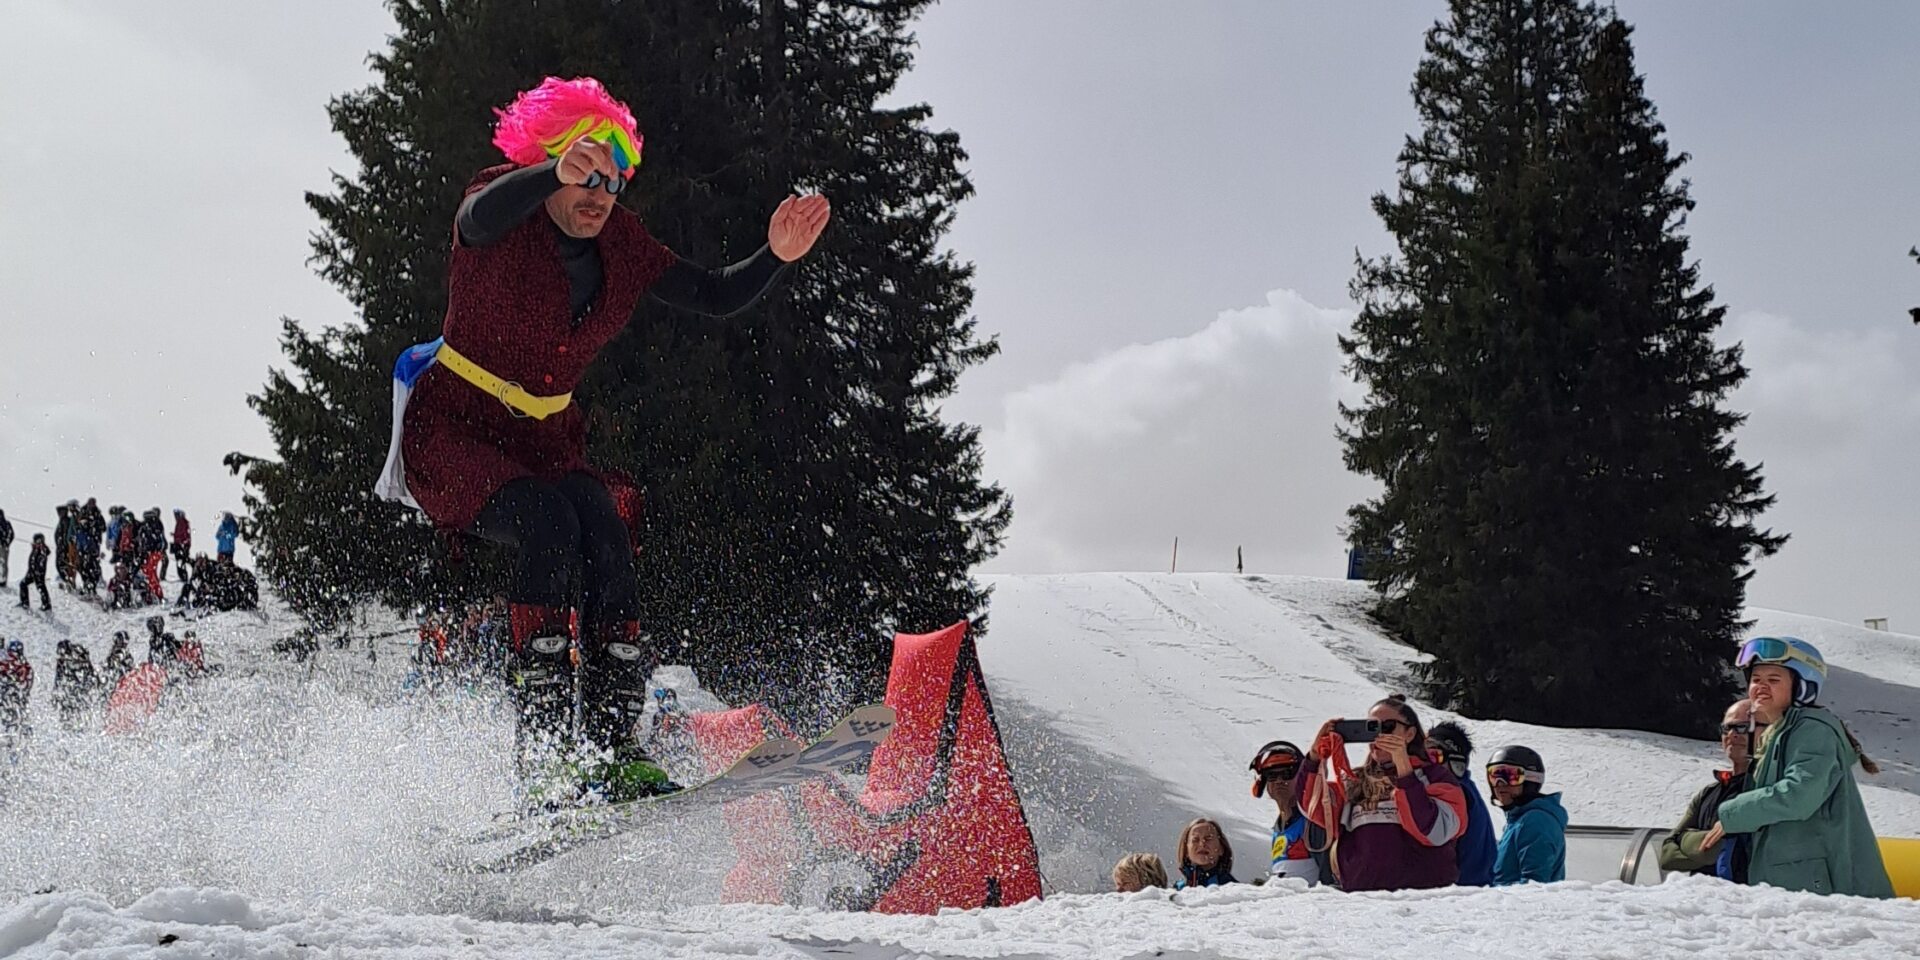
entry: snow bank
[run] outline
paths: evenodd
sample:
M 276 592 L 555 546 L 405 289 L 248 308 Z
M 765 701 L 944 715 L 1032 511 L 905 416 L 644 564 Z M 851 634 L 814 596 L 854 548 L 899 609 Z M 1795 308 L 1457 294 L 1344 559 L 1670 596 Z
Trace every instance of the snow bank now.
M 448 956 L 494 956 L 539 960 L 586 957 L 907 960 L 914 958 L 1062 958 L 1066 960 L 1265 960 L 1278 956 L 1365 960 L 1417 956 L 1633 957 L 1639 960 L 1727 955 L 1752 960 L 1909 957 L 1920 938 L 1920 903 L 1806 895 L 1678 877 L 1659 888 L 1570 883 L 1546 887 L 1343 895 L 1323 890 L 1244 886 L 1178 893 L 1066 895 L 997 910 L 949 912 L 936 917 L 889 917 L 761 907 L 703 907 L 663 915 L 636 913 L 614 922 L 500 923 L 460 917 L 329 911 L 244 902 L 216 891 L 167 891 L 155 896 L 182 904 L 224 903 L 199 918 L 114 908 L 97 898 L 62 893 L 30 897 L 0 915 L 0 952 L 32 958 L 109 956 L 123 960 L 198 956 L 409 958 Z M 233 923 L 234 916 L 258 917 L 254 923 Z

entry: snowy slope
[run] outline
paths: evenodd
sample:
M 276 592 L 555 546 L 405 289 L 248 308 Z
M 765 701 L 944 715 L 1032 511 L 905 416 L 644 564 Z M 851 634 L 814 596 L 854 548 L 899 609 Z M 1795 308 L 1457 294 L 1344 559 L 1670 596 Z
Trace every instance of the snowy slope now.
M 1359 612 L 1367 597 L 1355 584 L 1305 578 L 1102 574 L 989 578 L 996 592 L 981 657 L 1042 851 L 1050 900 L 1011 909 L 917 918 L 853 916 L 795 909 L 715 906 L 731 838 L 715 811 L 694 811 L 511 879 L 456 879 L 441 866 L 447 836 L 472 831 L 509 804 L 508 719 L 485 691 L 432 698 L 402 696 L 405 636 L 291 665 L 267 652 L 294 624 L 284 613 L 219 615 L 192 625 L 227 675 L 138 739 L 61 732 L 48 702 L 57 640 L 82 640 L 101 658 L 114 628 L 142 636 L 141 614 L 107 614 L 57 595 L 53 618 L 0 607 L 0 636 L 22 638 L 39 670 L 34 748 L 0 783 L 0 956 L 454 956 L 827 957 L 886 960 L 914 957 L 1382 957 L 1438 948 L 1461 956 L 1525 950 L 1550 956 L 1677 956 L 1707 947 L 1752 956 L 1893 956 L 1920 940 L 1920 904 L 1864 904 L 1692 883 L 1640 889 L 1572 884 L 1548 891 L 1350 896 L 1265 888 L 1134 897 L 1071 895 L 1101 889 L 1114 858 L 1136 848 L 1169 856 L 1178 825 L 1197 814 L 1227 823 L 1246 878 L 1256 873 L 1269 805 L 1248 795 L 1250 751 L 1270 737 L 1306 738 L 1325 716 L 1357 714 L 1385 691 L 1402 689 L 1409 651 L 1377 635 Z M 1578 823 L 1667 824 L 1714 764 L 1713 745 L 1637 733 L 1545 729 L 1472 722 L 1483 745 L 1522 739 L 1543 751 Z M 1835 658 L 1834 699 L 1890 774 L 1867 797 L 1882 832 L 1920 835 L 1910 727 L 1918 640 L 1757 609 L 1758 629 L 1807 635 Z

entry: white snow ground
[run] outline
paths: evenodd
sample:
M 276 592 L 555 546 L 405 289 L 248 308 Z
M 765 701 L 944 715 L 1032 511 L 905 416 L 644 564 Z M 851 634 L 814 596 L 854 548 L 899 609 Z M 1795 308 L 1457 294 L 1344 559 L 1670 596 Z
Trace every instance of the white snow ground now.
M 406 642 L 323 653 L 314 667 L 295 667 L 267 655 L 269 641 L 292 631 L 287 616 L 216 615 L 195 627 L 230 675 L 140 739 L 62 733 L 49 705 L 54 644 L 65 636 L 88 643 L 98 660 L 114 627 L 140 635 L 139 618 L 63 603 L 51 618 L 0 607 L 0 635 L 25 641 L 37 671 L 35 744 L 0 785 L 0 957 L 840 957 L 869 960 L 933 957 L 1381 957 L 1413 954 L 1579 956 L 1920 957 L 1920 903 L 1815 898 L 1680 878 L 1654 888 L 1574 883 L 1522 890 L 1361 895 L 1255 887 L 1178 894 L 1094 895 L 1118 854 L 1149 849 L 1169 858 L 1179 823 L 1202 814 L 1227 823 L 1246 878 L 1255 875 L 1270 806 L 1249 796 L 1246 760 L 1257 744 L 1278 736 L 1304 740 L 1328 715 L 1356 715 L 1386 691 L 1403 689 L 1408 651 L 1374 633 L 1358 610 L 1367 597 L 1358 585 L 1309 578 L 1104 574 L 988 578 L 997 591 L 981 655 L 1050 882 L 1047 902 L 930 917 L 876 917 L 804 909 L 714 905 L 729 853 L 717 814 L 699 811 L 509 879 L 454 879 L 438 863 L 446 835 L 474 829 L 507 804 L 507 721 L 486 695 L 407 699 L 398 695 Z M 1920 836 L 1920 773 L 1911 717 L 1920 689 L 1920 639 L 1753 609 L 1757 630 L 1813 639 L 1837 665 L 1830 698 L 1889 772 L 1867 789 L 1868 807 L 1881 833 Z M 1639 733 L 1551 729 L 1470 721 L 1482 748 L 1519 740 L 1541 749 L 1576 823 L 1666 825 L 1713 768 L 1713 745 Z

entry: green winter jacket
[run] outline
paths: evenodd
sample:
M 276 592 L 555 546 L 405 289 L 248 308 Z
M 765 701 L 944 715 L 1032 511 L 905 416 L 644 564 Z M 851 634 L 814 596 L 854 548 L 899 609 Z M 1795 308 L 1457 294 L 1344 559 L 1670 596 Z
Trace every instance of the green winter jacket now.
M 1728 835 L 1751 834 L 1749 882 L 1808 892 L 1890 898 L 1894 893 L 1851 770 L 1859 758 L 1837 718 L 1822 707 L 1793 707 L 1770 732 L 1752 770 L 1749 790 L 1720 804 L 1719 819 Z

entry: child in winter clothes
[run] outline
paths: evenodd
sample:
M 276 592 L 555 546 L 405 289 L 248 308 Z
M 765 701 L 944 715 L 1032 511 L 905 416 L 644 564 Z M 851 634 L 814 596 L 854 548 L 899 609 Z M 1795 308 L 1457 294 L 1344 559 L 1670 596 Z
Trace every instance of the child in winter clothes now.
M 1165 888 L 1169 886 L 1167 874 L 1160 858 L 1153 853 L 1134 853 L 1122 858 L 1113 869 L 1111 877 L 1115 892 L 1129 893 L 1152 887 Z
M 1236 882 L 1233 876 L 1233 856 L 1231 847 L 1218 823 L 1210 819 L 1201 818 L 1191 821 L 1182 831 L 1178 840 L 1178 853 L 1182 878 L 1175 881 L 1175 889 L 1222 885 Z

